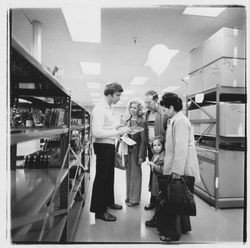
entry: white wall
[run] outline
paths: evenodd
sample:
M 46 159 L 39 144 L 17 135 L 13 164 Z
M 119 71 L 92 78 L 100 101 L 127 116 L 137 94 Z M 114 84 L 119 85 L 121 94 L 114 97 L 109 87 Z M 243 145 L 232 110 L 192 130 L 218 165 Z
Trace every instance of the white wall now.
M 21 9 L 13 9 L 12 12 L 12 34 L 15 39 L 30 53 L 31 53 L 32 35 L 32 26 L 28 19 L 25 17 Z
M 32 26 L 28 19 L 23 14 L 22 10 L 18 9 L 13 9 L 12 12 L 12 35 L 27 51 L 27 52 L 31 53 L 32 35 Z M 28 142 L 18 143 L 17 146 L 17 155 L 27 155 L 39 150 L 40 148 L 40 141 L 38 140 L 33 140 Z

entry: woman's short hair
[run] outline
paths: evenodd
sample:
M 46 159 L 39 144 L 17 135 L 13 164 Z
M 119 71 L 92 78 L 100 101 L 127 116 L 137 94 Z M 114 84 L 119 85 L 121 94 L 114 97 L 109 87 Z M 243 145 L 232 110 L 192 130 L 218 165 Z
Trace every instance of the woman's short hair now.
M 113 94 L 118 92 L 121 93 L 123 92 L 123 88 L 122 87 L 119 83 L 113 82 L 112 83 L 106 84 L 104 91 L 104 95 L 106 96 L 109 95 L 113 95 Z
M 142 110 L 144 110 L 144 106 L 142 101 L 138 98 L 133 98 L 135 99 L 131 99 L 129 102 L 127 110 L 128 110 L 128 113 L 130 113 L 130 110 L 129 112 L 131 104 L 137 104 L 138 108 L 138 115 L 142 117 L 144 115 L 144 111 Z
M 176 112 L 180 112 L 178 111 L 182 110 L 183 106 L 181 98 L 176 94 L 174 93 L 167 93 L 169 92 L 165 93 L 162 97 L 162 100 L 160 101 L 160 105 L 165 107 L 168 108 L 171 106 L 173 106 L 173 107 Z
M 152 100 L 157 101 L 158 101 L 158 96 L 157 92 L 153 90 L 150 90 L 146 92 L 145 95 L 148 96 L 148 95 L 152 96 Z

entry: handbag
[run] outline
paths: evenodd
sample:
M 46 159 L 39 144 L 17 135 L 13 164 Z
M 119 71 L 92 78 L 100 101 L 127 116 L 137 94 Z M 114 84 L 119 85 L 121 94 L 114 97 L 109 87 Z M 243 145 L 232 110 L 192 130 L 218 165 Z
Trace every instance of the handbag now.
M 119 150 L 120 141 L 119 140 L 115 150 L 115 162 L 114 167 L 122 170 L 126 170 L 127 169 L 127 165 L 128 159 L 127 155 L 121 154 L 118 152 Z
M 164 211 L 169 214 L 180 215 L 196 216 L 196 206 L 193 193 L 194 193 L 194 186 L 195 178 L 192 176 L 181 176 L 180 179 L 172 179 L 172 175 L 159 175 L 158 178 L 160 191 L 158 199 L 163 210 Z

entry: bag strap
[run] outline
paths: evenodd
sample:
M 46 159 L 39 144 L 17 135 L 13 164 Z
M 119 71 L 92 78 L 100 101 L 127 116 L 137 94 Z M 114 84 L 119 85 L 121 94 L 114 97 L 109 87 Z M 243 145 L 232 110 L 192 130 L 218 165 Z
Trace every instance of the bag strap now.
M 186 188 L 189 194 L 190 193 L 192 196 L 193 194 L 189 189 L 189 188 L 186 183 L 185 179 L 181 176 L 181 179 Z

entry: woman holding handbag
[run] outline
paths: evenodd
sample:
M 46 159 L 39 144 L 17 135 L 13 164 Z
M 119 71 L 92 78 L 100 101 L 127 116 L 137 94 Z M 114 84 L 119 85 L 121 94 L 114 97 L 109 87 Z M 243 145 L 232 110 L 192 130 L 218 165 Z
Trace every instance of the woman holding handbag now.
M 129 103 L 128 107 L 128 111 L 129 115 L 123 118 L 122 123 L 130 127 L 131 133 L 127 135 L 136 142 L 136 144 L 128 147 L 128 154 L 126 174 L 126 199 L 125 201 L 129 207 L 134 207 L 140 203 L 141 196 L 142 174 L 141 167 L 141 163 L 145 160 L 146 154 L 146 140 L 147 142 L 146 133 L 146 123 L 142 116 L 143 114 L 143 105 L 139 99 L 132 99 Z
M 171 180 L 183 180 L 183 176 L 193 176 L 196 182 L 200 181 L 200 177 L 198 161 L 195 146 L 193 131 L 189 120 L 182 111 L 183 106 L 182 101 L 175 93 L 165 93 L 162 97 L 160 104 L 162 106 L 165 113 L 170 119 L 168 126 L 166 135 L 165 152 L 163 175 L 170 175 Z M 167 242 L 179 240 L 181 233 L 185 233 L 192 230 L 191 229 L 190 219 L 188 215 L 174 214 L 166 211 L 161 217 L 158 224 L 158 230 L 160 233 L 160 239 Z

